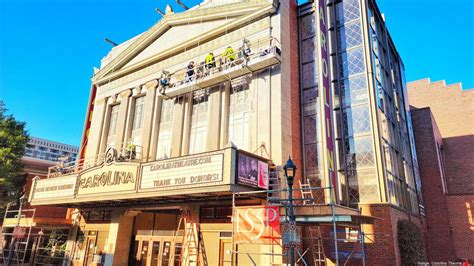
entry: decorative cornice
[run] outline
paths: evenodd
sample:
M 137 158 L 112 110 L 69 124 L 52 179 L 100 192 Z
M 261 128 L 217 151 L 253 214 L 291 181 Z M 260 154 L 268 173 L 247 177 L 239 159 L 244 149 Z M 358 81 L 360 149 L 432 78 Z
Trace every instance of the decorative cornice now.
M 167 56 L 195 43 L 202 42 L 206 38 L 235 28 L 259 16 L 269 13 L 275 12 L 274 5 L 265 1 L 264 2 L 232 4 L 211 8 L 198 9 L 176 14 L 171 14 L 166 16 L 136 40 L 108 64 L 94 75 L 92 79 L 93 83 L 103 83 L 106 75 L 112 71 L 119 69 L 132 59 L 139 53 L 147 47 L 172 26 L 186 24 L 186 23 L 203 22 L 223 18 L 243 16 L 227 24 L 207 32 L 169 50 L 142 61 L 136 64 L 116 72 L 108 76 L 107 79 L 113 78 L 119 75 L 123 75 L 126 73 Z

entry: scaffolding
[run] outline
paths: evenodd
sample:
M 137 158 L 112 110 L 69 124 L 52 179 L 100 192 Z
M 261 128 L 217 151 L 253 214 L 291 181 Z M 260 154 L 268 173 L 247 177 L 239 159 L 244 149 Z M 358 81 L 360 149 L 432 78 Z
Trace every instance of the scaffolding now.
M 69 228 L 65 227 L 51 225 L 37 226 L 35 221 L 36 209 L 12 209 L 9 203 L 5 212 L 4 222 L 0 231 L 0 238 L 1 242 L 0 249 L 0 265 L 7 264 L 10 257 L 10 265 L 58 265 L 62 264 L 65 256 L 65 247 L 69 234 Z
M 305 180 L 305 182 L 298 181 L 298 186 L 293 189 L 293 205 L 296 211 L 295 215 L 296 227 L 301 230 L 298 231 L 300 243 L 295 249 L 296 265 L 365 265 L 364 236 L 361 219 L 351 219 L 348 210 L 356 217 L 361 217 L 360 211 L 343 206 L 336 203 L 332 181 L 329 187 L 323 187 L 320 180 Z M 237 207 L 237 199 L 247 197 L 265 200 L 267 206 L 277 206 L 280 210 L 280 220 L 282 229 L 290 225 L 289 208 L 289 188 L 281 166 L 271 166 L 269 174 L 269 184 L 267 191 L 233 192 L 233 210 Z M 282 236 L 276 245 L 280 248 L 272 250 L 277 252 L 265 253 L 245 253 L 249 256 L 262 256 L 283 257 L 281 264 L 288 265 L 290 257 L 286 233 L 282 231 Z M 234 242 L 232 254 L 243 253 L 238 251 Z M 234 239 L 234 230 L 232 235 Z

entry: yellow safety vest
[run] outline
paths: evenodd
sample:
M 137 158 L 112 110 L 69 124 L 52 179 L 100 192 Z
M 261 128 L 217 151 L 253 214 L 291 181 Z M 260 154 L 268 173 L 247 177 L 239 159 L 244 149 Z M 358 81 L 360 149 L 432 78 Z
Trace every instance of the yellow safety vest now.
M 235 60 L 236 59 L 236 55 L 232 47 L 229 47 L 225 50 L 224 55 L 225 55 L 227 59 L 231 59 Z
M 214 59 L 214 56 L 210 54 L 208 54 L 205 59 L 206 64 L 209 64 L 213 63 Z

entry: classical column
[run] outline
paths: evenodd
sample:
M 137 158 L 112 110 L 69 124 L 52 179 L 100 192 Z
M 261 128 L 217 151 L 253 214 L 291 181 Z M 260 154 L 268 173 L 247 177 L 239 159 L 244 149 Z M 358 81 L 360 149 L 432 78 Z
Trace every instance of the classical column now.
M 161 114 L 162 109 L 163 99 L 162 97 L 155 93 L 154 109 L 152 122 L 151 133 L 151 138 L 149 147 L 148 151 L 149 151 L 148 155 L 149 161 L 152 161 L 156 159 L 157 149 L 158 139 L 160 130 Z
M 186 119 L 186 109 L 188 109 L 188 97 L 182 96 L 176 99 L 173 109 L 172 133 L 171 144 L 171 157 L 177 157 L 181 155 L 181 151 L 183 146 L 183 132 L 188 131 L 183 129 L 189 120 L 190 119 Z
M 128 265 L 130 247 L 133 231 L 134 220 L 135 212 L 130 212 L 118 210 L 112 212 L 112 218 L 110 223 L 107 243 L 105 251 L 106 256 L 105 257 L 104 265 Z
M 100 143 L 99 148 L 97 154 L 104 153 L 107 146 L 107 139 L 109 132 L 110 123 L 111 117 L 111 109 L 112 109 L 111 105 L 115 104 L 116 98 L 117 97 L 110 97 L 105 100 L 104 98 L 104 110 L 105 115 L 103 120 L 101 133 L 96 135 L 100 135 Z
M 208 130 L 206 146 L 206 151 L 210 151 L 219 149 L 220 143 L 221 114 L 221 85 L 214 87 L 210 89 L 209 101 L 208 118 Z
M 222 102 L 221 107 L 222 119 L 221 123 L 220 144 L 220 149 L 223 149 L 228 144 L 229 134 L 229 116 L 230 94 L 230 82 L 226 82 L 221 88 L 222 93 L 221 102 Z
M 115 147 L 119 152 L 121 149 L 124 141 L 125 129 L 127 121 L 127 117 L 129 106 L 129 97 L 131 94 L 131 90 L 127 90 L 120 93 L 120 103 L 119 112 L 117 120 L 116 137 Z
M 151 150 L 150 143 L 151 131 L 153 126 L 152 121 L 154 113 L 156 89 L 158 85 L 158 80 L 152 80 L 144 85 L 142 89 L 144 89 L 146 93 L 145 99 L 144 112 L 143 124 L 142 133 L 142 157 L 144 161 L 149 161 L 150 157 L 148 152 Z
M 88 142 L 86 148 L 85 158 L 90 158 L 96 155 L 102 151 L 99 150 L 101 143 L 101 135 L 104 131 L 103 123 L 104 124 L 107 117 L 106 114 L 107 108 L 106 102 L 107 98 L 103 98 L 101 99 L 96 99 L 94 103 L 94 109 L 92 113 L 90 113 L 88 119 L 91 119 L 91 125 L 89 129 L 88 136 Z

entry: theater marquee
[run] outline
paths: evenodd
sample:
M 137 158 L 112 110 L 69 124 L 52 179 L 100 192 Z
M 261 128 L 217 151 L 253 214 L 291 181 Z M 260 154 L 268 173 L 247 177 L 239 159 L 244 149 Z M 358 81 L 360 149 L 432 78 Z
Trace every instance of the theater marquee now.
M 223 181 L 223 169 L 224 155 L 223 151 L 218 153 L 212 153 L 189 156 L 173 159 L 163 160 L 143 165 L 142 168 L 141 182 L 139 188 L 143 190 L 157 190 L 174 189 L 214 185 Z
M 129 165 L 113 164 L 82 173 L 79 175 L 77 196 L 96 194 L 115 193 L 117 192 L 136 191 L 136 182 L 138 167 L 137 165 Z
M 36 179 L 34 185 L 32 192 L 32 201 L 37 200 L 44 200 L 56 198 L 68 197 L 73 198 L 77 179 L 77 175 L 68 175 L 70 176 L 65 176 L 53 178 L 45 179 Z

